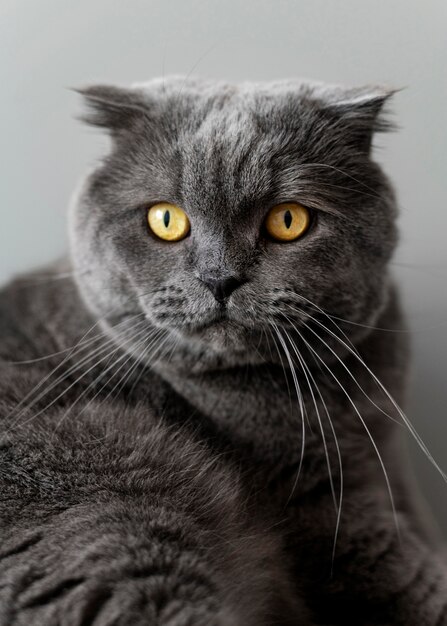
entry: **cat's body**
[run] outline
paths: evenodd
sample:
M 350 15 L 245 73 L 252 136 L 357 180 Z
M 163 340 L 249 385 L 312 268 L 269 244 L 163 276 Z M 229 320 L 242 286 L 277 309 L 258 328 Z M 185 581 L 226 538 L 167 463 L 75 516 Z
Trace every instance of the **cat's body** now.
M 207 444 L 199 422 L 193 419 L 193 408 L 175 396 L 162 380 L 148 372 L 127 398 L 136 377 L 129 380 L 120 395 L 105 399 L 117 380 L 98 396 L 104 381 L 91 385 L 104 370 L 99 366 L 88 372 L 93 358 L 21 416 L 15 429 L 13 418 L 2 424 L 2 544 L 0 550 L 0 624 L 28 625 L 91 624 L 251 624 L 272 623 L 281 616 L 287 625 L 291 615 L 306 614 L 294 596 L 281 546 L 280 534 L 269 527 L 273 522 L 250 503 L 249 492 L 230 463 L 222 463 L 223 442 Z M 73 284 L 48 283 L 49 274 L 17 283 L 1 300 L 2 364 L 18 353 L 31 360 L 44 351 L 55 352 L 75 344 L 94 322 L 86 312 Z M 3 416 L 61 361 L 61 356 L 27 365 L 2 365 L 1 407 Z M 70 417 L 70 406 L 84 391 L 88 391 L 76 406 L 77 419 Z M 84 374 L 79 383 L 57 400 L 58 395 Z M 64 364 L 69 369 L 81 353 Z
M 105 89 L 86 92 L 96 111 L 94 123 L 111 128 L 115 147 L 111 157 L 88 177 L 73 206 L 71 222 L 75 281 L 60 274 L 73 268 L 58 268 L 14 282 L 0 298 L 0 416 L 2 420 L 1 476 L 0 624 L 170 624 L 394 624 L 438 626 L 447 624 L 447 567 L 438 556 L 430 530 L 416 507 L 400 445 L 401 416 L 374 377 L 371 370 L 400 405 L 404 398 L 407 350 L 398 303 L 385 267 L 394 244 L 394 199 L 385 178 L 369 159 L 370 137 L 385 96 L 287 83 L 249 89 L 173 79 L 129 92 Z M 271 244 L 258 236 L 266 206 L 296 197 L 322 213 L 302 242 Z M 192 235 L 180 243 L 161 243 L 147 233 L 141 208 L 166 198 L 189 210 Z M 215 310 L 212 297 L 197 277 L 210 270 L 239 276 L 241 286 Z M 350 210 L 341 226 L 336 213 Z

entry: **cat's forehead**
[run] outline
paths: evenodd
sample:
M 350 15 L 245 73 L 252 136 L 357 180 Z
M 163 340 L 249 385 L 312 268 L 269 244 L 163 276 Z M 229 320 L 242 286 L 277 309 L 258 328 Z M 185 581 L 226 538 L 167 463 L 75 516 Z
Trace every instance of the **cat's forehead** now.
M 178 133 L 174 139 L 181 168 L 180 182 L 182 197 L 186 204 L 192 203 L 197 210 L 202 206 L 204 211 L 219 204 L 225 207 L 225 214 L 236 212 L 241 205 L 252 203 L 272 190 L 271 176 L 272 160 L 278 149 L 269 135 L 260 128 L 256 112 L 247 101 L 242 101 L 236 94 L 224 102 L 202 102 L 181 116 L 178 126 Z
M 184 86 L 183 97 L 179 96 L 181 84 L 165 96 L 167 100 L 164 109 L 171 121 L 169 139 L 175 146 L 181 174 L 179 178 L 182 201 L 198 210 L 209 211 L 209 207 L 222 206 L 222 213 L 228 217 L 257 202 L 268 202 L 276 193 L 285 197 L 290 194 L 284 187 L 291 186 L 291 172 L 297 170 L 300 162 L 300 131 L 296 128 L 301 124 L 302 129 L 308 125 L 305 102 L 301 102 L 290 85 L 279 85 L 277 89 L 264 85 L 260 86 L 249 84 L 238 87 L 212 84 L 209 88 L 201 88 L 194 82 L 191 90 Z M 305 151 L 310 151 L 307 144 Z M 294 110 L 301 107 L 301 111 Z
M 137 190 L 150 189 L 154 199 L 182 200 L 198 209 L 203 206 L 207 210 L 219 203 L 228 210 L 267 199 L 285 201 L 310 199 L 314 207 L 322 204 L 325 190 L 333 190 L 331 201 L 333 205 L 337 181 L 333 177 L 349 164 L 351 177 L 367 167 L 373 133 L 390 128 L 387 119 L 381 118 L 381 109 L 393 92 L 378 88 L 349 89 L 296 80 L 261 83 L 230 84 L 218 81 L 195 78 L 169 77 L 126 88 L 100 85 L 82 89 L 89 109 L 84 121 L 109 131 L 116 145 L 109 162 L 120 176 L 126 171 L 125 182 L 128 196 L 137 196 Z M 324 188 L 322 177 L 332 176 Z
M 259 129 L 259 124 L 266 123 L 272 125 L 293 123 L 292 115 L 298 111 L 316 112 L 315 105 L 324 92 L 317 83 L 294 81 L 231 84 L 217 81 L 209 81 L 197 79 L 185 79 L 176 78 L 147 83 L 142 89 L 151 97 L 157 99 L 159 108 L 176 123 L 177 129 L 201 134 L 201 136 L 221 134 L 230 138 L 242 130 L 248 132 Z M 283 117 L 284 112 L 290 113 L 290 118 Z
M 223 206 L 227 215 L 241 205 L 263 195 L 269 188 L 267 172 L 269 148 L 266 144 L 266 135 L 260 128 L 254 98 L 240 89 L 232 86 L 212 83 L 208 86 L 195 80 L 185 83 L 180 79 L 165 85 L 158 83 L 155 92 L 152 84 L 147 90 L 159 103 L 163 128 L 157 134 L 155 141 L 167 144 L 168 159 L 160 161 L 159 167 L 164 181 L 174 177 L 179 201 L 193 211 L 208 213 L 211 207 Z M 153 153 L 153 137 L 149 136 L 147 144 L 147 154 Z

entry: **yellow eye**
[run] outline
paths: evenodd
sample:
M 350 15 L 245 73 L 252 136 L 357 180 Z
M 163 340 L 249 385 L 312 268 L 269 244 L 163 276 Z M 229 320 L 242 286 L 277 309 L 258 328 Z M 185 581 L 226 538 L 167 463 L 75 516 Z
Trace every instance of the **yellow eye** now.
M 169 241 L 178 241 L 184 238 L 189 233 L 190 227 L 190 223 L 187 215 L 179 206 L 163 202 L 154 205 L 149 209 L 147 217 L 149 226 L 155 235 L 164 240 Z
M 279 241 L 292 241 L 297 239 L 307 231 L 310 223 L 310 214 L 309 210 L 297 203 L 283 203 L 273 207 L 269 212 L 266 218 L 265 225 L 266 229 L 270 236 Z

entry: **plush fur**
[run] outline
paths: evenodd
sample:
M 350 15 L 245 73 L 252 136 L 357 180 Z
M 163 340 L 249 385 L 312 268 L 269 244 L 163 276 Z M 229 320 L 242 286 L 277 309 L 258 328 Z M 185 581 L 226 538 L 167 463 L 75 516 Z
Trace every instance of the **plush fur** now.
M 371 156 L 374 133 L 391 127 L 382 111 L 392 93 L 381 88 L 349 89 L 299 81 L 235 85 L 173 76 L 128 88 L 97 86 L 80 90 L 89 106 L 84 120 L 109 132 L 112 151 L 87 175 L 70 208 L 71 261 L 13 282 L 0 296 L 0 416 L 2 423 L 0 466 L 0 625 L 153 625 L 388 624 L 440 626 L 447 625 L 447 570 L 431 527 L 419 506 L 401 446 L 406 373 L 408 354 L 397 295 L 387 267 L 396 242 L 396 204 L 391 185 Z M 269 239 L 262 224 L 269 208 L 283 201 L 300 202 L 312 211 L 310 231 L 293 243 L 279 243 Z M 147 208 L 160 200 L 178 204 L 188 213 L 191 235 L 176 244 L 159 240 L 147 229 Z M 209 277 L 240 282 L 222 305 L 205 284 Z

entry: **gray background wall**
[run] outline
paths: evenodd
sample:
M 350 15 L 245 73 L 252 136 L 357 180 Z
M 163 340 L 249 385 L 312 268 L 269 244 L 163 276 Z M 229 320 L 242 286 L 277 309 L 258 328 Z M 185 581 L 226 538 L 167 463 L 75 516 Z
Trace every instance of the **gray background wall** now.
M 393 101 L 400 133 L 380 138 L 376 154 L 394 180 L 398 190 L 401 209 L 401 244 L 394 262 L 394 271 L 402 287 L 413 335 L 413 381 L 408 413 L 438 462 L 447 470 L 446 370 L 447 366 L 447 201 L 446 177 L 447 115 L 447 2 L 441 0 L 182 0 L 0 0 L 0 281 L 5 281 L 13 274 L 52 259 L 66 250 L 65 209 L 76 180 L 103 150 L 105 140 L 91 130 L 82 127 L 72 118 L 80 109 L 78 98 L 66 88 L 96 81 L 128 83 L 167 73 L 192 73 L 235 80 L 302 76 L 346 84 L 385 83 L 405 88 Z M 415 448 L 413 460 L 425 493 L 443 526 L 447 529 L 447 486 Z

